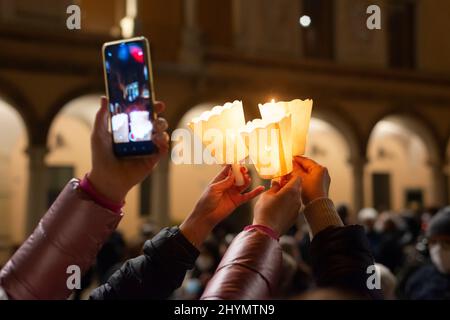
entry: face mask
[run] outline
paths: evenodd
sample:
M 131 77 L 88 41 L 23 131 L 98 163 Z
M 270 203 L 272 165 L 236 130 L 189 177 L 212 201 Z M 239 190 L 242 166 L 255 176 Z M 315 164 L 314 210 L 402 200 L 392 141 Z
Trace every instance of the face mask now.
M 431 259 L 433 263 L 440 272 L 446 274 L 450 274 L 450 250 L 446 249 L 443 249 L 439 243 L 435 244 L 430 247 L 430 253 Z

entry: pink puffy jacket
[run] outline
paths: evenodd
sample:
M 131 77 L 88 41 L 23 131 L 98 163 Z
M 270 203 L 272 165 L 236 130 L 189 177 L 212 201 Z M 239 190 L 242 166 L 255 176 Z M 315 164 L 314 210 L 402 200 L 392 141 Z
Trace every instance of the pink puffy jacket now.
M 96 203 L 78 187 L 79 181 L 74 179 L 69 182 L 40 222 L 37 227 L 0 272 L 0 285 L 7 294 L 9 299 L 67 299 L 71 292 L 66 283 L 69 276 L 67 272 L 68 267 L 72 265 L 80 266 L 82 274 L 92 265 L 99 250 L 110 235 L 116 228 L 122 216 L 100 206 Z

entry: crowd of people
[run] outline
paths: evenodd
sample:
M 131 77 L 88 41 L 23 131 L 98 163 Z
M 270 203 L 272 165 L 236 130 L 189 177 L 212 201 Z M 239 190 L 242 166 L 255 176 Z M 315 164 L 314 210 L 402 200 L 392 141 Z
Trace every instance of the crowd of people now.
M 450 207 L 440 209 L 436 208 L 417 210 L 406 210 L 402 212 L 379 212 L 373 208 L 364 208 L 351 220 L 352 215 L 346 205 L 338 205 L 337 212 L 345 225 L 358 224 L 362 225 L 374 260 L 376 269 L 380 276 L 381 285 L 384 299 L 450 299 Z M 284 235 L 280 238 L 279 243 L 282 249 L 283 268 L 282 277 L 279 284 L 278 298 L 292 298 L 307 292 L 315 287 L 311 260 L 309 252 L 311 243 L 308 227 L 304 220 L 300 217 L 299 221 Z M 196 299 L 201 297 L 204 289 L 214 273 L 228 247 L 236 235 L 231 233 L 226 234 L 219 228 L 207 241 L 193 270 L 188 273 L 180 289 L 176 291 L 173 297 L 177 299 Z
M 365 208 L 356 215 L 358 221 L 350 221 L 353 216 L 345 206 L 336 207 L 328 195 L 331 180 L 326 168 L 306 157 L 293 157 L 294 171 L 289 175 L 272 181 L 267 191 L 262 185 L 248 191 L 252 180 L 246 168 L 242 168 L 245 184 L 239 187 L 235 185 L 231 166 L 225 166 L 211 182 L 191 212 L 180 226 L 155 230 L 151 227 L 144 229 L 142 246 L 130 249 L 116 229 L 123 215 L 122 208 L 128 191 L 147 176 L 169 149 L 168 126 L 164 119 L 157 118 L 152 139 L 158 147 L 158 153 L 143 159 L 117 159 L 112 152 L 108 121 L 107 98 L 102 98 L 101 107 L 97 114 L 91 140 L 92 148 L 92 169 L 83 179 L 70 181 L 32 234 L 16 252 L 0 272 L 0 297 L 4 299 L 55 299 L 80 298 L 82 290 L 90 286 L 94 277 L 99 285 L 87 294 L 92 299 L 310 299 L 450 299 L 450 207 L 437 210 L 411 210 L 403 213 L 379 212 L 372 208 Z M 232 214 L 237 207 L 257 197 L 252 214 L 253 222 L 237 234 L 229 233 L 220 223 Z M 84 274 L 81 289 L 73 291 L 67 284 L 67 267 L 77 265 Z M 164 110 L 164 103 L 155 103 L 155 109 L 158 114 Z

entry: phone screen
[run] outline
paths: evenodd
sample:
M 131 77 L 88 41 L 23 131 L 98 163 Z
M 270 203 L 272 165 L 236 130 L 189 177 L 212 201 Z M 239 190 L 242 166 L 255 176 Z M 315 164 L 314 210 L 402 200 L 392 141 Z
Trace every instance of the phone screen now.
M 151 154 L 156 150 L 156 146 L 151 142 L 153 126 L 153 102 L 151 80 L 151 73 L 147 43 L 145 40 L 128 41 L 104 45 L 104 66 L 105 70 L 109 101 L 109 108 L 111 115 L 111 128 L 113 139 L 113 146 L 115 154 L 119 156 L 127 156 Z

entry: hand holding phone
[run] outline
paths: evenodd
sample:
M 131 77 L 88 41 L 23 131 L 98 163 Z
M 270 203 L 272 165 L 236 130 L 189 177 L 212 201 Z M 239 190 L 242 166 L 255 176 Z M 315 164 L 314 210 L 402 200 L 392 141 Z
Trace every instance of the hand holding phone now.
M 152 140 L 152 133 L 155 119 L 153 84 L 149 45 L 148 41 L 143 37 L 106 43 L 103 47 L 103 57 L 106 89 L 109 102 L 109 111 L 111 115 L 111 125 L 113 140 L 112 147 L 116 156 L 121 157 L 127 157 L 146 156 L 157 152 L 156 147 Z
M 160 158 L 169 151 L 169 137 L 166 131 L 168 126 L 166 120 L 162 118 L 157 118 L 154 122 L 154 128 L 151 139 L 157 148 L 157 152 L 148 157 L 142 158 L 128 158 L 120 159 L 115 156 L 111 147 L 112 139 L 111 134 L 108 130 L 109 111 L 108 110 L 108 98 L 102 97 L 101 102 L 101 106 L 96 115 L 93 131 L 91 137 L 92 163 L 92 168 L 88 175 L 89 180 L 97 191 L 108 199 L 116 203 L 122 202 L 130 189 L 135 185 L 142 181 L 151 171 L 155 166 Z M 163 112 L 165 108 L 164 102 L 154 102 L 154 108 L 155 114 Z

